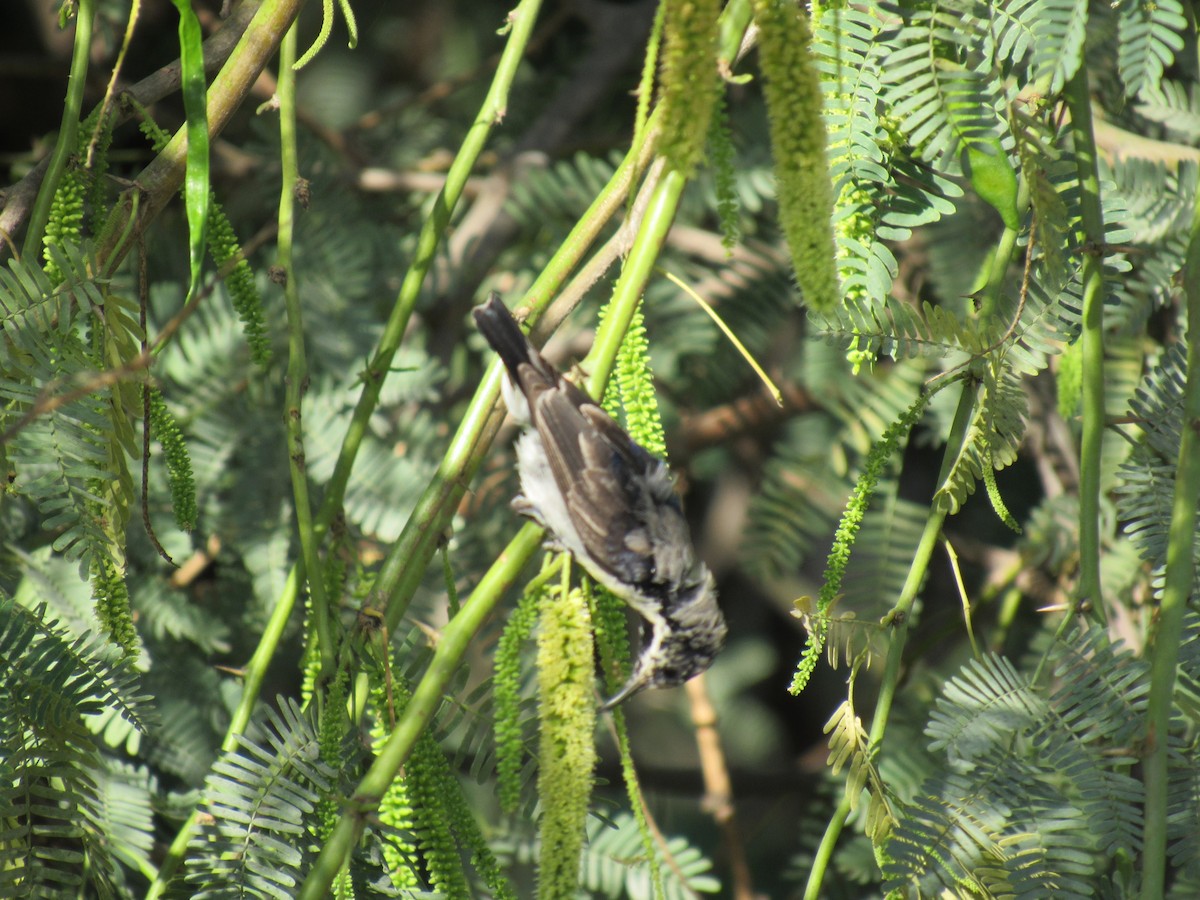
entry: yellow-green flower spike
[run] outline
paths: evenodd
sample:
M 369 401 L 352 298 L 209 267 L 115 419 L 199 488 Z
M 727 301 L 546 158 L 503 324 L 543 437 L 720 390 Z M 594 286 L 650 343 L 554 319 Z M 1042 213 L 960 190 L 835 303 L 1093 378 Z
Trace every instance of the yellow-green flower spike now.
M 538 875 L 538 897 L 544 900 L 573 897 L 577 894 L 581 854 L 595 762 L 594 734 L 596 707 L 593 686 L 593 646 L 590 617 L 582 591 L 560 588 L 547 591 L 541 612 L 538 652 L 541 726 L 539 792 L 543 807 Z
M 807 643 L 788 691 L 794 695 L 799 694 L 807 684 L 824 650 L 830 607 L 841 591 L 847 564 L 863 518 L 886 465 L 923 412 L 928 401 L 928 396 L 922 396 L 895 421 L 872 447 L 853 493 L 849 499 L 838 527 L 827 559 L 823 582 Z
M 839 301 L 840 289 L 835 264 L 835 248 L 831 224 L 833 201 L 826 151 L 827 137 L 822 113 L 823 99 L 818 73 L 810 51 L 811 33 L 807 17 L 796 4 L 785 0 L 754 0 L 754 14 L 760 30 L 759 64 L 766 81 L 764 91 L 768 112 L 775 164 L 780 219 L 789 247 L 797 279 L 807 304 L 817 311 L 830 311 Z
M 497 762 L 498 795 L 501 809 L 508 814 L 516 813 L 520 801 L 521 771 L 526 755 L 521 723 L 520 696 L 522 651 L 537 622 L 538 598 L 537 592 L 525 594 L 514 611 L 510 615 L 495 652 L 493 669 L 494 727 Z
M 152 436 L 161 444 L 167 469 L 169 490 L 176 522 L 181 530 L 190 531 L 194 528 L 198 514 L 195 484 L 189 453 L 181 431 L 162 394 L 156 389 L 151 389 L 150 423 Z
M 708 139 L 717 205 L 717 214 L 722 236 L 722 244 L 729 254 L 739 242 L 741 235 L 735 164 L 736 152 L 729 123 L 723 90 L 718 90 L 714 112 L 709 128 Z
M 123 571 L 114 560 L 106 555 L 97 554 L 92 565 L 92 585 L 95 613 L 111 640 L 121 648 L 128 657 L 137 658 L 139 651 L 138 639 L 133 620 L 130 598 Z
M 393 780 L 381 800 L 377 814 L 382 825 L 380 846 L 393 888 L 400 890 L 415 890 L 421 887 L 418 847 L 407 837 L 416 833 L 417 819 L 408 774 Z M 377 751 L 386 741 L 390 733 L 389 716 L 389 699 L 386 687 L 381 681 L 372 684 L 369 703 L 371 722 L 370 731 L 373 749 Z M 402 684 L 395 684 L 394 689 L 395 696 L 392 702 L 407 703 L 407 692 Z
M 659 148 L 671 166 L 687 176 L 703 158 L 708 128 L 721 86 L 717 65 L 717 21 L 721 5 L 719 0 L 664 0 L 666 13 L 662 73 L 663 134 Z

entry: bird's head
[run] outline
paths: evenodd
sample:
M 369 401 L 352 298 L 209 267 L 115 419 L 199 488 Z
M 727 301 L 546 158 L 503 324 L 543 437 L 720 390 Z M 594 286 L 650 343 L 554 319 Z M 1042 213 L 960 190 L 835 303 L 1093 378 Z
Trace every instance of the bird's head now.
M 681 597 L 666 605 L 662 619 L 648 623 L 641 650 L 633 673 L 617 694 L 602 704 L 602 710 L 609 710 L 644 689 L 677 686 L 706 670 L 723 647 L 727 633 L 727 627 L 716 601 L 715 584 L 706 571 L 707 577 Z

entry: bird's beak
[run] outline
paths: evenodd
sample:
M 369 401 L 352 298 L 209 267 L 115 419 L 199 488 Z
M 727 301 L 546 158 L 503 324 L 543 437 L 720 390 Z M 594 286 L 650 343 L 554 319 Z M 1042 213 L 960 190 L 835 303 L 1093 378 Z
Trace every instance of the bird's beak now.
M 615 695 L 602 703 L 599 708 L 602 712 L 610 711 L 618 705 L 645 687 L 648 679 L 641 673 L 636 671 L 633 675 Z

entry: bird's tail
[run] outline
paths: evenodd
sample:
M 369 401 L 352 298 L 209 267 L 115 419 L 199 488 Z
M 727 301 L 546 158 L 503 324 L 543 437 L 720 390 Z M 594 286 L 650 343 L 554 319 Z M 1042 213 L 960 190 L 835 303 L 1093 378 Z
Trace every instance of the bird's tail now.
M 486 302 L 472 311 L 479 330 L 504 363 L 514 384 L 520 383 L 518 367 L 523 363 L 536 365 L 536 352 L 497 293 L 492 292 Z

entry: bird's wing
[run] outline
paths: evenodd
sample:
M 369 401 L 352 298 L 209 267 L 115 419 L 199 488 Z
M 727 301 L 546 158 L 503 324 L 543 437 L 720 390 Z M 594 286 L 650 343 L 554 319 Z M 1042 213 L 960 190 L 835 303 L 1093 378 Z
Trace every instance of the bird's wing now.
M 529 398 L 535 425 L 540 433 L 553 476 L 564 497 L 571 520 L 592 562 L 617 581 L 651 591 L 661 579 L 654 550 L 655 536 L 651 519 L 657 517 L 654 500 L 646 494 L 647 479 L 660 463 L 639 445 L 587 395 L 563 378 L 552 388 Z

